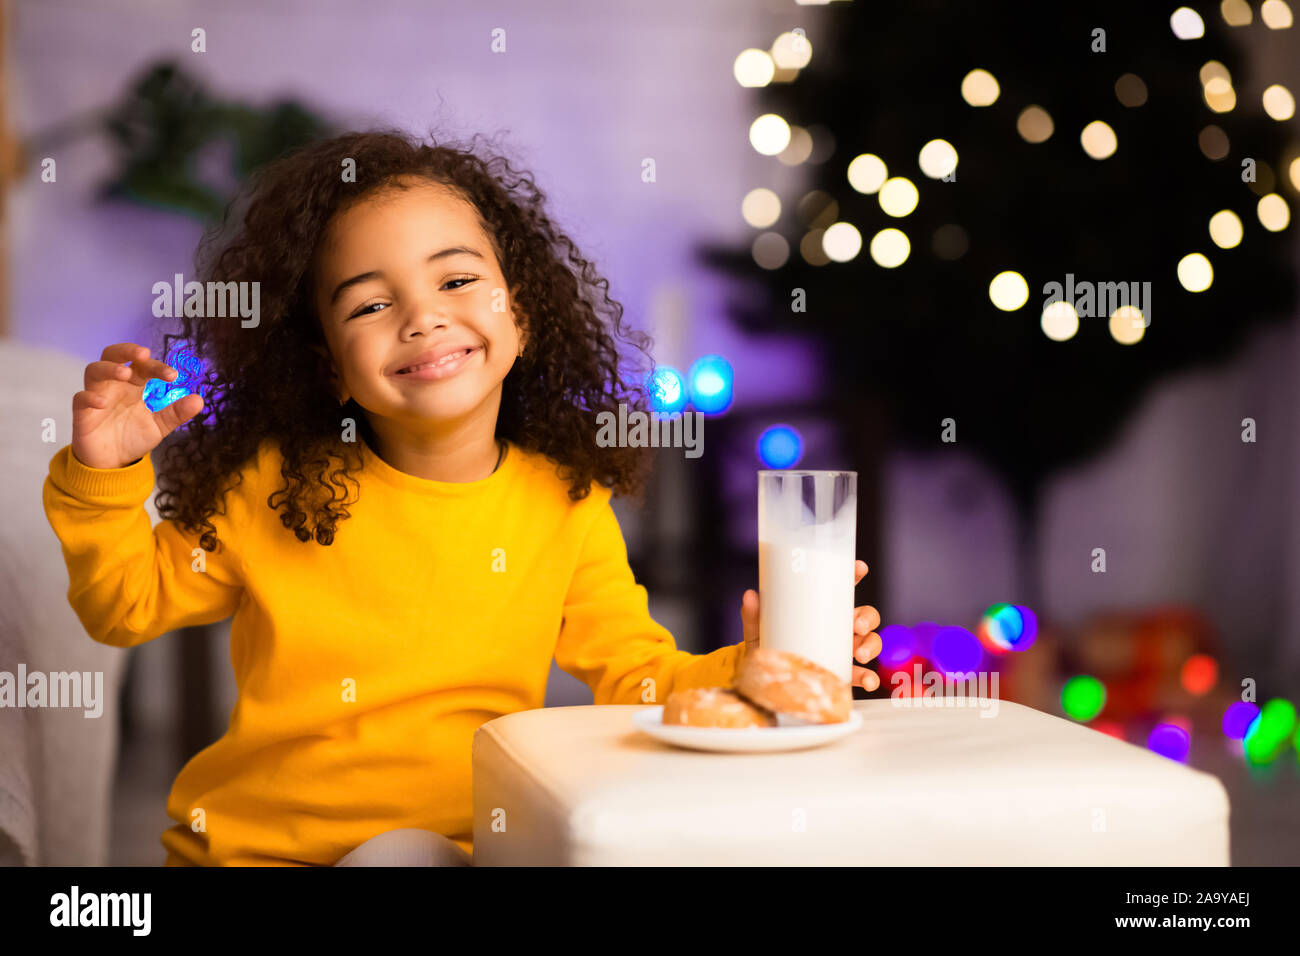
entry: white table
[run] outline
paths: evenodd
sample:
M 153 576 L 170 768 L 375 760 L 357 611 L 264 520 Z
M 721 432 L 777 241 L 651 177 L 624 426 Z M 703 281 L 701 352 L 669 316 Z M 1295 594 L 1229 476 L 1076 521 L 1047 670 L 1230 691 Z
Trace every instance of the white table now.
M 473 742 L 474 865 L 1229 865 L 1228 799 L 1219 779 L 1062 718 L 1006 701 L 984 701 L 985 707 L 903 707 L 884 699 L 854 702 L 865 724 L 851 736 L 816 749 L 783 753 L 739 754 L 687 751 L 661 743 L 637 731 L 630 720 L 637 706 L 579 706 L 530 710 L 495 719 L 478 729 Z

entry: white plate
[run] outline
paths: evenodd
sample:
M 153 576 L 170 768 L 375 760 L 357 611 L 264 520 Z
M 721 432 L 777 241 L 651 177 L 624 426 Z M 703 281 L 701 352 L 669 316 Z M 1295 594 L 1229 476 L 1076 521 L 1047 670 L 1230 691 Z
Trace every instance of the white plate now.
M 855 708 L 848 721 L 834 724 L 805 724 L 778 714 L 778 728 L 717 728 L 662 724 L 663 706 L 647 706 L 631 716 L 637 728 L 663 742 L 690 749 L 720 752 L 774 752 L 806 749 L 826 744 L 850 734 L 862 726 L 863 720 Z

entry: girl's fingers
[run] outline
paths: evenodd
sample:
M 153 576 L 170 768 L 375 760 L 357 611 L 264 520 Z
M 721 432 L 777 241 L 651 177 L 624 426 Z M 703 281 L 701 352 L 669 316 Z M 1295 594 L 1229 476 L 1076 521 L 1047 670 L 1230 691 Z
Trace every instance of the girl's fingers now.
M 855 575 L 854 582 L 856 586 L 868 572 L 868 565 L 863 561 L 859 559 L 855 561 Z
M 743 635 L 746 642 L 751 643 L 758 639 L 758 595 L 756 591 L 750 589 L 745 591 L 742 597 L 742 605 L 741 610 Z
M 854 659 L 865 664 L 876 658 L 882 650 L 882 642 L 878 633 L 873 633 L 855 638 Z
M 880 678 L 875 672 L 868 668 L 856 665 L 853 665 L 853 684 L 856 686 L 861 686 L 868 691 L 873 691 L 880 686 Z
M 866 634 L 876 629 L 881 624 L 881 619 L 877 610 L 871 606 L 863 606 L 855 608 L 854 625 L 854 634 Z

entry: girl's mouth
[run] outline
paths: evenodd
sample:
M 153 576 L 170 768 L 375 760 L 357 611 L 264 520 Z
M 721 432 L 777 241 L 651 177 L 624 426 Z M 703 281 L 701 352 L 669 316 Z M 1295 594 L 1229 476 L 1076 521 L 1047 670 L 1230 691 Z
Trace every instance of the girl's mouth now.
M 399 371 L 395 376 L 405 380 L 424 381 L 443 379 L 455 374 L 467 365 L 470 358 L 479 352 L 480 348 L 467 348 L 450 354 L 436 363 L 421 365 L 410 369 Z

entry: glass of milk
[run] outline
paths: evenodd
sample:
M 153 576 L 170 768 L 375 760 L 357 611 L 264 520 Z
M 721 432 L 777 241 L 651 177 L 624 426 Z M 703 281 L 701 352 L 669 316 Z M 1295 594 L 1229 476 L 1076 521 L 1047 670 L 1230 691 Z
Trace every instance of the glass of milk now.
M 787 651 L 809 659 L 850 682 L 852 673 L 856 510 L 856 471 L 758 470 L 759 605 L 759 646 Z

